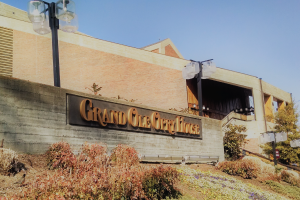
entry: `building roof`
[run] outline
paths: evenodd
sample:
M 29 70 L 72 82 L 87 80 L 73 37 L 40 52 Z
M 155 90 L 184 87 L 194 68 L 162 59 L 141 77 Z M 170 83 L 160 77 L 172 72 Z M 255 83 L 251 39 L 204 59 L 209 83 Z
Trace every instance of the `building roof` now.
M 184 58 L 177 48 L 171 40 L 171 39 L 168 38 L 163 40 L 146 46 L 141 48 L 141 49 L 149 51 L 166 55 L 170 56 L 184 59 Z

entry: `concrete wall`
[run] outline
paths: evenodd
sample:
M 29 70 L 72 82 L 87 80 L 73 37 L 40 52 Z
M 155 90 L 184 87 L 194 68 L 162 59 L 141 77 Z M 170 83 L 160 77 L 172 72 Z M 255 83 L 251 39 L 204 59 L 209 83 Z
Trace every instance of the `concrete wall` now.
M 224 159 L 223 142 L 223 136 L 221 130 L 221 124 L 219 120 L 208 119 L 166 110 L 151 108 L 150 109 L 166 112 L 202 119 L 203 133 L 203 140 L 182 138 L 176 137 L 142 133 L 102 129 L 68 125 L 66 122 L 66 95 L 71 94 L 108 101 L 129 105 L 139 108 L 150 108 L 148 107 L 123 101 L 99 97 L 69 90 L 21 80 L 0 76 L 0 139 L 4 139 L 4 148 L 10 148 L 19 152 L 36 154 L 45 152 L 50 144 L 61 141 L 66 141 L 70 143 L 74 149 L 79 149 L 85 141 L 93 143 L 98 142 L 105 142 L 110 150 L 120 143 L 127 144 L 136 148 L 142 154 L 157 154 L 180 155 L 219 155 L 222 161 Z

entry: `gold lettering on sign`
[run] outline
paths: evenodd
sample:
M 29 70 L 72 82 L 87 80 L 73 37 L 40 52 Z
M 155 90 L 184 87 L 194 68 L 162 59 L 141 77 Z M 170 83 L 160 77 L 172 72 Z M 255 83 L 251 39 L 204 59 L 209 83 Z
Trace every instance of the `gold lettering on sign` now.
M 93 114 L 91 110 L 88 110 L 87 115 L 86 114 L 86 104 L 89 103 L 89 107 L 92 108 L 92 101 L 88 99 L 86 99 L 82 101 L 80 105 L 80 113 L 81 117 L 87 121 L 92 121 L 93 119 Z
M 110 116 L 111 118 L 110 122 L 115 124 L 119 124 L 118 119 L 119 118 L 118 114 L 119 112 L 118 111 L 110 110 Z
M 151 126 L 150 117 L 148 116 L 144 116 L 143 121 L 143 126 L 146 128 L 151 128 Z
M 183 117 L 177 116 L 176 119 L 176 132 L 183 132 Z
M 195 134 L 199 135 L 200 133 L 200 126 L 199 125 L 195 125 L 196 127 Z
M 119 122 L 118 120 L 119 124 L 120 125 L 125 125 L 127 122 L 126 116 L 124 112 L 119 112 Z
M 138 122 L 139 126 L 138 127 L 144 128 L 145 127 L 143 122 L 142 119 L 142 115 L 139 115 L 138 120 L 139 120 L 139 124 Z
M 169 132 L 170 134 L 174 134 L 175 132 L 175 120 L 170 120 L 169 128 Z
M 195 134 L 194 125 L 192 124 L 190 124 L 190 131 L 188 131 L 192 134 Z
M 130 108 L 128 112 L 128 120 L 129 124 L 133 126 L 133 127 L 137 127 L 139 125 L 138 121 L 139 122 L 138 112 L 136 108 Z
M 128 117 L 128 122 L 131 126 L 136 127 L 150 129 L 152 128 L 156 130 L 161 130 L 167 132 L 171 134 L 180 133 L 185 133 L 189 134 L 200 135 L 200 126 L 197 124 L 186 123 L 184 120 L 184 117 L 176 116 L 175 120 L 161 118 L 159 112 L 153 112 L 150 117 L 148 116 L 139 115 L 137 108 L 130 108 L 127 113 L 127 118 L 125 113 L 121 111 L 109 110 L 109 114 L 106 108 L 102 111 L 99 107 L 93 107 L 92 100 L 88 99 L 84 99 L 80 104 L 80 114 L 81 118 L 87 121 L 92 121 L 97 122 L 104 127 L 108 124 L 122 125 L 126 125 Z
M 189 123 L 185 123 L 185 133 L 189 133 L 190 131 L 190 124 Z
M 95 108 L 93 109 L 94 115 L 94 120 L 92 121 L 98 121 L 101 126 L 107 126 L 107 123 L 103 122 L 103 120 L 101 114 L 101 109 L 99 108 Z
M 159 130 L 161 126 L 160 124 L 161 122 L 160 114 L 157 112 L 153 112 L 155 113 L 152 113 L 151 117 L 151 121 L 152 127 L 156 129 L 157 130 Z
M 102 118 L 104 123 L 111 123 L 108 116 L 107 109 L 104 109 L 103 114 L 103 118 Z

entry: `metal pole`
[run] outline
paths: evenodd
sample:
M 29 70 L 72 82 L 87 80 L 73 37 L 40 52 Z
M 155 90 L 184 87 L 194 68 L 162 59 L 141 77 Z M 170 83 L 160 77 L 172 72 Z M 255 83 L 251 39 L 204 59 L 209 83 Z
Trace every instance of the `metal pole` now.
M 274 132 L 275 141 L 272 142 L 273 150 L 274 163 L 275 167 L 277 165 L 276 152 L 276 139 L 275 134 Z
M 203 116 L 203 108 L 202 110 L 203 105 L 202 92 L 202 78 L 201 80 L 202 76 L 202 64 L 201 62 L 197 62 L 199 63 L 200 71 L 197 77 L 197 81 L 198 95 L 198 100 L 199 112 L 199 116 Z
M 49 6 L 49 22 L 52 33 L 52 44 L 53 62 L 53 68 L 54 82 L 54 86 L 58 87 L 62 86 L 60 84 L 60 77 L 59 60 L 59 56 L 58 41 L 58 37 L 59 21 L 56 17 L 55 15 L 56 11 L 56 7 L 55 3 L 51 3 Z

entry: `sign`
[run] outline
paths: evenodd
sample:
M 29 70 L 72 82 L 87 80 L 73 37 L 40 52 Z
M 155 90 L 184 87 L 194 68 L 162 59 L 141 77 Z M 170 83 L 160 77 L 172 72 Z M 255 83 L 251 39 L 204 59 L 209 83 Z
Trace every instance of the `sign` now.
M 106 129 L 113 129 L 146 133 L 150 133 L 180 137 L 185 137 L 189 138 L 202 139 L 202 124 L 201 119 L 199 119 L 172 114 L 143 108 L 137 108 L 122 104 L 93 99 L 72 95 L 68 95 L 68 123 L 71 125 L 76 125 L 94 127 Z
M 279 150 L 277 149 L 275 150 L 276 156 L 276 158 L 279 159 L 280 157 Z

